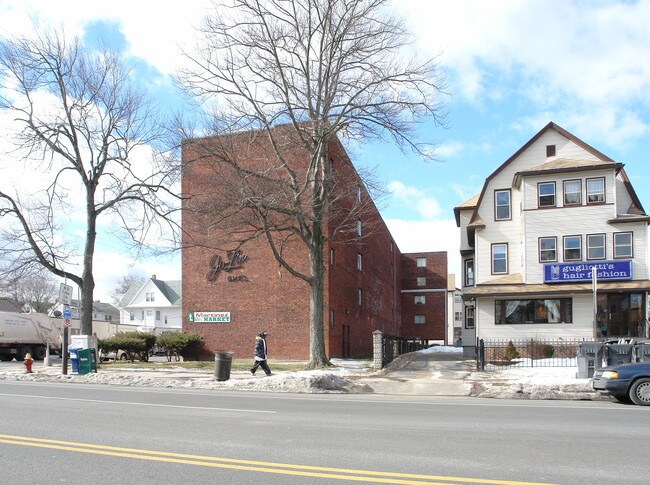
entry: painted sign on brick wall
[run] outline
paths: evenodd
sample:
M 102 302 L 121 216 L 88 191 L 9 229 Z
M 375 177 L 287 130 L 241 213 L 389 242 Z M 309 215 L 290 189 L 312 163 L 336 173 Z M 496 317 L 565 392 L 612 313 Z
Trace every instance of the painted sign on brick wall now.
M 230 312 L 188 312 L 188 318 L 189 322 L 198 323 L 230 323 Z

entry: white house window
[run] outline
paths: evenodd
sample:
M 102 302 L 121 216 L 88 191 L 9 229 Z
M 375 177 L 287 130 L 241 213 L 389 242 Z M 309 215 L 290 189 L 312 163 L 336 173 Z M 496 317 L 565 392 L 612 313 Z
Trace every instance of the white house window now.
M 582 197 L 581 192 L 582 188 L 582 184 L 580 180 L 569 180 L 563 182 L 564 192 L 564 206 L 576 205 L 580 205 L 582 202 Z
M 572 298 L 565 298 L 561 299 L 519 300 L 495 300 L 495 324 L 500 325 L 545 323 L 572 323 Z
M 557 261 L 557 237 L 543 237 L 539 239 L 539 262 L 552 262 Z
M 148 317 L 153 316 L 153 310 L 147 310 L 147 315 Z
M 156 321 L 160 321 L 161 319 L 161 313 L 160 311 L 156 311 Z
M 357 255 L 357 269 L 358 271 L 362 271 L 362 256 L 359 252 Z
M 511 206 L 511 195 L 510 190 L 498 190 L 494 192 L 495 196 L 495 220 L 509 220 L 511 217 L 510 204 Z
M 474 286 L 474 259 L 470 259 L 465 261 L 465 286 Z
M 168 318 L 166 315 L 164 318 L 164 323 L 165 325 L 168 324 Z
M 633 232 L 625 232 L 623 233 L 614 233 L 614 258 L 633 258 Z
M 566 236 L 563 238 L 564 244 L 564 261 L 579 261 L 582 259 L 581 248 L 581 236 Z
M 605 238 L 605 234 L 594 234 L 592 235 L 587 235 L 587 259 L 590 260 L 601 259 L 605 259 L 606 255 Z
M 414 324 L 419 325 L 424 324 L 426 323 L 425 316 L 426 315 L 414 315 Z
M 145 312 L 143 309 L 141 315 L 141 320 L 144 321 L 145 319 Z
M 424 257 L 418 257 L 417 260 L 417 267 L 424 268 L 422 267 L 426 267 L 426 258 Z
M 417 305 L 421 305 L 425 304 L 426 300 L 425 295 L 418 295 L 414 296 L 414 303 Z
M 417 286 L 426 286 L 426 277 L 417 277 Z
M 155 301 L 155 293 L 152 292 L 148 293 L 150 292 L 146 293 L 146 300 L 147 302 L 151 302 Z
M 547 182 L 543 183 L 538 183 L 538 207 L 556 207 L 556 187 L 555 182 Z
M 474 322 L 475 308 L 469 306 L 465 308 L 465 328 L 468 329 L 474 329 Z
M 605 178 L 595 178 L 593 179 L 587 179 L 586 184 L 587 204 L 601 203 L 605 202 Z
M 504 244 L 492 244 L 492 274 L 505 274 L 508 272 L 507 261 L 507 244 L 503 243 Z
M 131 312 L 129 313 L 130 319 L 130 321 L 134 321 L 135 318 L 134 313 L 135 312 Z

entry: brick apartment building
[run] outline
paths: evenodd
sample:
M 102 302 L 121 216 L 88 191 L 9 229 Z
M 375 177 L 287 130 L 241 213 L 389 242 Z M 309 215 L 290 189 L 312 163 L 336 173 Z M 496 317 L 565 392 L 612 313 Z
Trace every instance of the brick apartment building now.
M 291 274 L 277 262 L 265 237 L 246 242 L 236 250 L 237 223 L 227 228 L 216 229 L 212 222 L 216 209 L 211 203 L 215 193 L 236 188 L 228 186 L 228 176 L 213 163 L 223 143 L 216 138 L 187 140 L 183 147 L 183 253 L 182 257 L 183 331 L 203 334 L 207 351 L 232 350 L 235 358 L 252 358 L 254 336 L 262 330 L 269 332 L 269 358 L 309 359 L 309 285 Z M 372 355 L 372 331 L 379 330 L 388 335 L 446 341 L 447 252 L 402 254 L 398 248 L 341 144 L 334 139 L 328 146 L 329 170 L 354 189 L 337 197 L 335 204 L 343 211 L 333 212 L 324 229 L 329 238 L 323 254 L 323 263 L 326 268 L 324 299 L 325 346 L 328 357 L 364 357 Z M 259 166 L 273 156 L 267 138 L 248 131 L 229 138 L 233 154 Z M 290 239 L 284 242 L 284 256 L 305 274 L 309 272 L 309 260 L 306 247 L 301 243 Z M 352 225 L 358 234 L 333 234 L 347 210 L 355 203 L 365 203 L 367 208 Z M 298 174 L 309 158 L 301 148 L 287 145 L 282 152 L 285 159 Z M 216 248 L 212 242 L 227 240 L 232 235 L 230 247 Z

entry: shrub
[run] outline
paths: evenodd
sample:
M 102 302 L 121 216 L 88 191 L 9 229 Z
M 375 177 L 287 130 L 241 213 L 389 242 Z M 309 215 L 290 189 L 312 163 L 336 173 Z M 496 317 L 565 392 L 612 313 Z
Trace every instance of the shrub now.
M 197 360 L 197 352 L 203 342 L 204 338 L 201 334 L 193 333 L 171 332 L 159 336 L 157 339 L 156 344 L 164 349 L 169 361 L 171 361 L 172 356 L 176 355 L 180 355 L 186 360 Z
M 510 361 L 519 358 L 520 355 L 512 341 L 510 340 L 505 348 L 504 357 L 505 360 Z
M 114 337 L 107 339 L 100 339 L 97 344 L 101 350 L 106 352 L 113 351 L 123 350 L 132 362 L 137 355 L 143 361 L 148 361 L 149 352 L 156 343 L 156 336 L 148 333 L 140 332 L 119 332 Z

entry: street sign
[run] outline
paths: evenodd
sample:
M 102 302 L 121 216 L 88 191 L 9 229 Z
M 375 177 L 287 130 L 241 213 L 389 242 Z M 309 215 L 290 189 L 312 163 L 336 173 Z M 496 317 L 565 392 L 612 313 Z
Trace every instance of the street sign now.
M 71 313 L 70 306 L 67 304 L 63 306 L 63 317 L 66 319 L 70 319 L 71 317 Z
M 71 320 L 69 318 L 65 318 L 64 321 L 64 326 L 66 327 L 70 327 L 71 325 Z
M 66 305 L 70 305 L 72 300 L 73 287 L 62 283 L 60 285 L 60 289 L 59 300 L 62 304 Z

